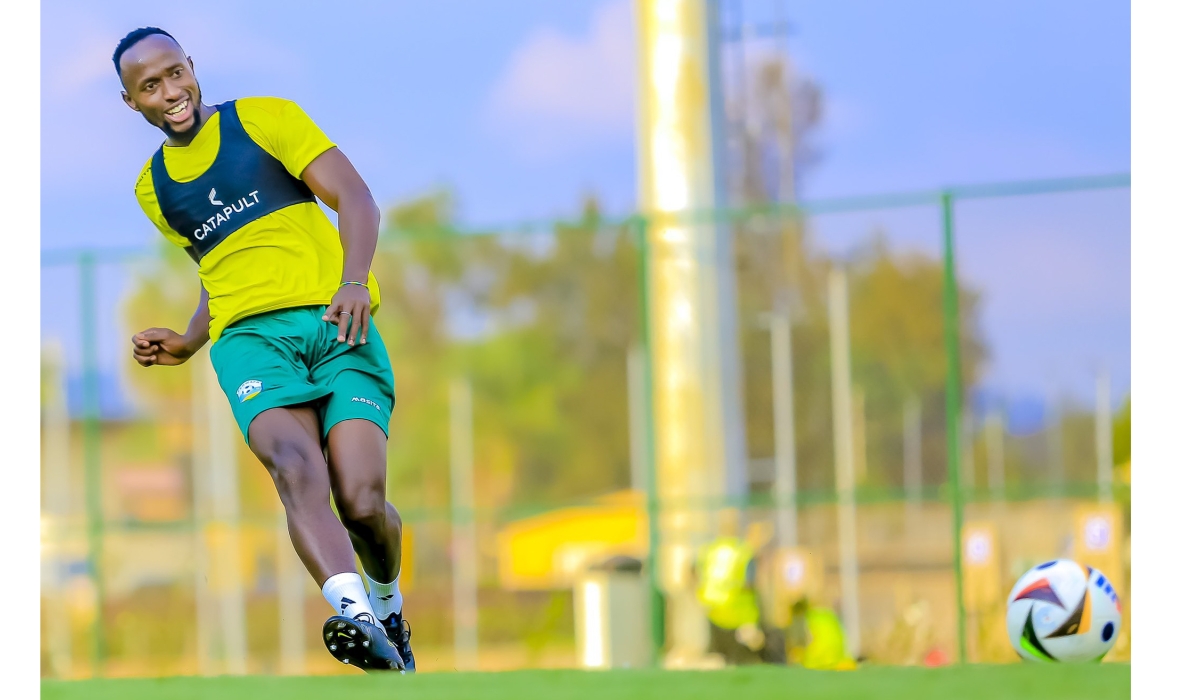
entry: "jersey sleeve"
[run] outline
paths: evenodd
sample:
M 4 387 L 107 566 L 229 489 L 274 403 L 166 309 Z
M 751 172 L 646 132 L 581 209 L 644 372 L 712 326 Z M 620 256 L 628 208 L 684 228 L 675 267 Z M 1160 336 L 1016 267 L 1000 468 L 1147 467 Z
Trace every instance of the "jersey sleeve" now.
M 135 194 L 138 202 L 144 213 L 164 237 L 173 244 L 183 248 L 191 247 L 191 243 L 188 239 L 171 228 L 163 215 L 156 196 L 150 171 L 150 164 L 148 160 L 135 185 Z
M 238 115 L 251 138 L 273 156 L 279 160 L 293 177 L 299 179 L 305 168 L 321 154 L 336 146 L 305 112 L 294 102 L 280 98 L 258 97 L 237 100 Z

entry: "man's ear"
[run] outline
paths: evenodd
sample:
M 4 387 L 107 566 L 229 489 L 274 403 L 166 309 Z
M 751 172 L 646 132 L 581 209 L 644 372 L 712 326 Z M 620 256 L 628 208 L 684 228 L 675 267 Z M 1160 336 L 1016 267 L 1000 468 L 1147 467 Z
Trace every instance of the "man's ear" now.
M 124 101 L 131 109 L 135 111 L 140 112 L 139 108 L 126 91 L 122 90 L 121 95 Z

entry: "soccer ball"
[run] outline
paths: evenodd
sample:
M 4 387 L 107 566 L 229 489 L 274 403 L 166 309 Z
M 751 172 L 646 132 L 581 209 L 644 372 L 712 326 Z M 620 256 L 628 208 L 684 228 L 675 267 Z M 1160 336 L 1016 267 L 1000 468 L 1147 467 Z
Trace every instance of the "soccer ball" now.
M 1017 582 L 1007 600 L 1007 628 L 1010 641 L 1019 655 L 1027 660 L 1054 662 L 1080 662 L 1099 661 L 1113 646 L 1119 634 L 1121 623 L 1121 605 L 1112 585 L 1100 571 L 1066 559 L 1059 559 L 1038 565 L 1023 575 Z

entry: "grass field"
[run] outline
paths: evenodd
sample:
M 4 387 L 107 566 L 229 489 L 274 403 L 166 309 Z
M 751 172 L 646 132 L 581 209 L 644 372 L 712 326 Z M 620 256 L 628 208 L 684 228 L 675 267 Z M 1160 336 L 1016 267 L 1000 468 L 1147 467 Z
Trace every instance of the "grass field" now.
M 526 671 L 499 673 L 437 673 L 397 676 L 191 678 L 42 682 L 42 700 L 323 700 L 348 697 L 354 700 L 399 699 L 471 700 L 478 698 L 529 700 L 534 698 L 591 700 L 640 699 L 689 700 L 693 699 L 754 700 L 765 698 L 820 698 L 824 700 L 877 698 L 889 700 L 990 699 L 1046 700 L 1131 698 L 1131 668 L 1123 664 L 1083 665 L 1079 666 L 1015 664 L 998 666 L 972 666 L 937 669 L 879 667 L 839 673 L 759 667 L 703 672 L 627 671 L 603 672 L 561 671 Z

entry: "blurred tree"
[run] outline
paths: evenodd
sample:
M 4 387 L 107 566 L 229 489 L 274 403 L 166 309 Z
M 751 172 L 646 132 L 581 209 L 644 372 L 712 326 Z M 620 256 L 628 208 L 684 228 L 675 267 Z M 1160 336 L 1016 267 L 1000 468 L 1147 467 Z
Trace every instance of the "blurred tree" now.
M 943 282 L 941 260 L 916 251 L 897 254 L 879 234 L 850 270 L 850 328 L 854 383 L 866 394 L 868 484 L 898 488 L 903 482 L 903 403 L 910 397 L 917 397 L 932 415 L 941 415 L 939 435 L 943 436 L 943 401 L 948 374 L 941 306 Z M 980 327 L 980 293 L 959 281 L 959 299 L 962 381 L 967 389 L 976 383 L 987 354 Z M 925 463 L 945 465 L 944 440 L 923 440 Z M 925 476 L 940 478 L 942 472 Z
M 763 324 L 765 312 L 782 313 L 792 320 L 793 383 L 800 489 L 832 489 L 831 396 L 827 310 L 827 275 L 834 261 L 813 245 L 806 220 L 799 209 L 792 209 L 807 173 L 820 159 L 814 140 L 823 115 L 823 90 L 781 55 L 770 55 L 750 65 L 743 89 L 730 91 L 728 104 L 731 188 L 742 206 L 775 205 L 779 213 L 749 217 L 734 226 L 745 377 L 747 440 L 751 456 L 770 456 L 774 450 L 770 343 Z M 926 432 L 924 444 L 925 477 L 932 482 L 944 475 L 944 392 L 946 368 L 941 310 L 942 274 L 940 259 L 915 252 L 895 253 L 880 233 L 848 263 L 850 278 L 850 321 L 853 382 L 864 394 L 866 404 L 868 483 L 896 487 L 902 483 L 903 402 L 910 397 L 922 399 L 925 426 L 943 426 Z M 968 387 L 975 381 L 986 355 L 979 325 L 980 294 L 964 286 L 960 291 L 963 382 Z

